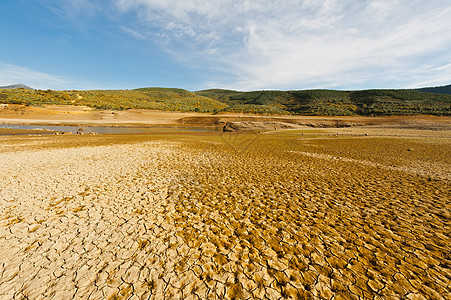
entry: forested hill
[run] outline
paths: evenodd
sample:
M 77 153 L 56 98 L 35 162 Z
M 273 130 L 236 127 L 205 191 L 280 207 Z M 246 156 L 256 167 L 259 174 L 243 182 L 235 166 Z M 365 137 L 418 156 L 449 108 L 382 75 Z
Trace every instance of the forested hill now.
M 410 90 L 371 90 L 353 91 L 319 90 L 277 91 L 260 91 L 242 92 L 229 90 L 211 89 L 196 92 L 197 94 L 217 100 L 228 105 L 225 111 L 236 112 L 269 113 L 309 115 L 331 115 L 335 116 L 344 115 L 415 115 L 419 114 L 438 115 L 451 115 L 451 95 L 446 95 Z
M 429 87 L 417 89 L 419 91 L 435 93 L 442 94 L 446 94 L 451 95 L 451 85 L 444 85 L 446 86 L 433 87 Z
M 225 104 L 207 97 L 204 97 L 182 89 L 160 88 L 143 88 L 131 90 L 74 90 L 66 91 L 44 90 L 32 90 L 20 88 L 18 89 L 0 89 L 0 103 L 11 104 L 19 104 L 36 106 L 41 105 L 71 105 L 86 106 L 104 110 L 113 110 L 142 109 L 172 111 L 191 112 L 206 112 L 210 113 L 222 110 L 228 106 Z
M 432 93 L 413 90 L 371 90 L 353 91 L 319 90 L 267 91 L 258 91 L 244 92 L 229 90 L 214 89 L 192 92 L 186 90 L 173 88 L 145 88 L 130 90 L 88 90 L 76 91 L 33 90 L 21 88 L 15 89 L 0 89 L 0 104 L 42 105 L 46 104 L 59 105 L 83 105 L 100 109 L 116 110 L 135 109 L 145 109 L 190 112 L 221 113 L 236 112 L 266 114 L 322 115 L 329 116 L 352 115 L 418 115 L 418 114 L 451 116 L 451 95 Z

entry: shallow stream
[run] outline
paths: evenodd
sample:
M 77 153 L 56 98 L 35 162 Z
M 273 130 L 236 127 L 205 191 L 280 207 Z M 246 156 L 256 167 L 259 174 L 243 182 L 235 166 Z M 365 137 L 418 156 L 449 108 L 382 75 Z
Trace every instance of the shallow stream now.
M 183 131 L 190 132 L 194 131 L 195 132 L 201 131 L 202 132 L 211 132 L 222 131 L 222 127 L 177 127 L 173 126 L 161 127 L 96 127 L 62 126 L 40 125 L 0 125 L 0 128 L 9 129 L 36 130 L 36 134 L 55 134 L 55 132 L 71 132 L 73 135 L 80 131 L 84 134 L 88 134 L 92 133 L 99 134 L 144 134 L 149 133 L 172 132 L 178 132 Z M 0 135 L 11 135 L 14 133 L 0 133 Z M 16 136 L 21 133 L 15 133 Z M 30 134 L 27 133 L 23 135 Z

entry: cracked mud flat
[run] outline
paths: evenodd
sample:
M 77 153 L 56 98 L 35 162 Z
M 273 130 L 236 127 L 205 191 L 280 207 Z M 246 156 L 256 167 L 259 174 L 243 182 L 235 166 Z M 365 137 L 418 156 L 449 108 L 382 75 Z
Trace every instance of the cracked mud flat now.
M 449 139 L 416 139 L 317 137 L 314 133 L 301 136 L 293 134 L 263 136 L 245 135 L 155 137 L 9 137 L 0 139 L 0 299 L 6 299 L 109 299 L 250 299 L 451 299 L 450 143 Z

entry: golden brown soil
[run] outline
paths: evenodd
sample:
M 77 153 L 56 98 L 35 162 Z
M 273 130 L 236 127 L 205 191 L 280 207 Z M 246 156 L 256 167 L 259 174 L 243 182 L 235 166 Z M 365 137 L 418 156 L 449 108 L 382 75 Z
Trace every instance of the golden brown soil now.
M 4 128 L 0 128 L 0 135 L 16 135 L 14 134 L 23 135 L 31 135 L 44 134 L 48 134 L 49 132 L 49 131 L 33 129 L 18 129 Z
M 139 125 L 174 124 L 181 118 L 185 116 L 195 116 L 201 114 L 140 110 L 113 111 L 97 110 L 92 108 L 80 106 L 52 106 L 48 105 L 39 107 L 30 107 L 22 105 L 3 105 L 0 109 L 0 124 L 31 124 L 36 125 L 40 124 L 49 125 L 95 125 L 99 126 L 120 125 Z
M 256 134 L 229 133 L 177 135 L 0 137 L 0 265 L 0 298 L 64 299 L 71 298 L 116 299 L 210 298 L 223 299 L 451 299 L 451 211 L 450 194 L 451 141 L 449 131 L 365 128 L 363 132 L 339 128 L 335 129 L 312 129 Z
M 169 112 L 132 109 L 121 111 L 112 111 L 96 110 L 92 108 L 80 106 L 58 106 L 46 105 L 37 107 L 7 104 L 0 104 L 0 124 L 29 125 L 64 125 L 105 126 L 147 126 L 170 125 L 203 126 L 224 126 L 227 122 L 244 123 L 245 130 L 268 130 L 293 127 L 291 126 L 328 127 L 369 126 L 393 129 L 398 128 L 438 130 L 451 130 L 451 117 L 423 116 L 364 117 L 360 116 L 334 117 L 308 116 L 280 116 L 274 115 L 270 116 L 241 114 L 214 114 Z M 252 127 L 252 122 L 257 123 Z

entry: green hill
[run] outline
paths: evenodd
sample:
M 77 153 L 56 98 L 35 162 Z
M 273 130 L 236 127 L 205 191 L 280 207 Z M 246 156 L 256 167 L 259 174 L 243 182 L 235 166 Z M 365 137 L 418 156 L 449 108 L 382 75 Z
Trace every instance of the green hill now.
M 199 95 L 209 97 L 227 104 L 229 106 L 223 111 L 238 112 L 271 113 L 309 115 L 327 115 L 331 116 L 348 115 L 415 115 L 419 114 L 436 115 L 451 115 L 451 95 L 444 95 L 411 90 L 374 90 L 352 91 L 322 90 L 276 91 L 259 91 L 243 92 L 227 90 L 214 89 L 195 92 Z
M 143 88 L 132 90 L 96 90 L 78 91 L 74 90 L 70 91 L 36 90 L 14 89 L 0 89 L 0 103 L 6 103 L 32 105 L 42 105 L 46 104 L 57 105 L 82 105 L 102 109 L 114 110 L 135 109 L 143 109 L 188 112 L 207 112 L 212 113 L 224 109 L 227 105 L 207 97 L 201 96 L 182 89 L 154 88 Z
M 447 94 L 451 95 L 451 85 L 444 85 L 446 86 L 428 87 L 417 89 L 417 90 L 425 92 L 428 92 L 442 94 Z
M 106 90 L 64 91 L 17 89 L 0 89 L 0 103 L 11 103 L 29 105 L 42 105 L 46 104 L 61 105 L 83 105 L 100 109 L 118 110 L 131 109 L 144 109 L 189 112 L 204 112 L 208 113 L 225 112 L 238 112 L 262 114 L 325 115 L 329 116 L 352 115 L 415 115 L 422 114 L 451 116 L 451 95 L 438 94 L 413 90 L 373 90 L 351 91 L 323 90 L 273 91 L 258 91 L 244 92 L 229 90 L 215 89 L 192 92 L 183 89 L 151 87 L 131 90 Z

